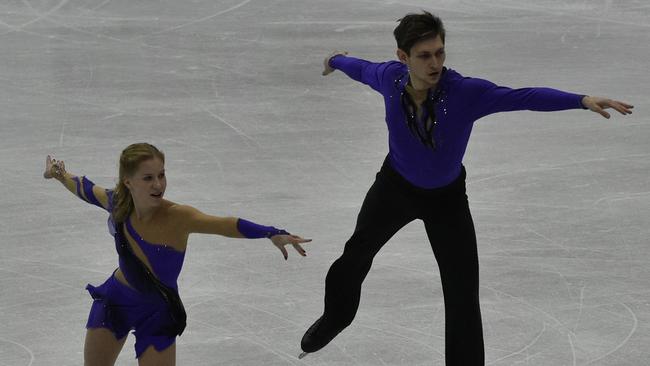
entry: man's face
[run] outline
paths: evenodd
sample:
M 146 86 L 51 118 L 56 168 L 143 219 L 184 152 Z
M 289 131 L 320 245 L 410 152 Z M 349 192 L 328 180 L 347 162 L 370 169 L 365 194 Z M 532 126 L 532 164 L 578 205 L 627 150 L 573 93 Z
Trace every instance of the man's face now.
M 445 59 L 445 55 L 444 44 L 439 35 L 434 38 L 421 41 L 413 45 L 410 51 L 410 55 L 400 49 L 397 50 L 397 55 L 400 60 L 408 66 L 412 86 L 417 89 L 425 89 L 434 87 L 439 81 Z

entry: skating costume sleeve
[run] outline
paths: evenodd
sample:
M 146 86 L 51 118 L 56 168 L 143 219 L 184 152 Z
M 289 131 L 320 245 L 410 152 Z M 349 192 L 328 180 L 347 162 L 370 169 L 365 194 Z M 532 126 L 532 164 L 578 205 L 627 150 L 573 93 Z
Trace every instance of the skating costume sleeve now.
M 582 103 L 582 99 L 585 95 L 576 94 L 550 88 L 542 87 L 533 87 L 514 89 L 508 87 L 500 86 L 486 80 L 475 78 L 466 78 L 464 81 L 464 89 L 467 102 L 474 115 L 475 120 L 493 113 L 522 110 L 541 111 L 556 111 L 574 109 L 584 109 Z
M 71 178 L 74 182 L 76 186 L 76 195 L 80 198 L 86 202 L 97 206 L 110 212 L 112 207 L 112 190 L 106 190 L 107 199 L 107 206 L 103 206 L 98 199 L 93 189 L 96 185 L 94 183 L 84 176 L 80 177 L 75 176 Z
M 113 203 L 114 191 L 113 189 L 106 189 L 106 193 L 108 201 L 108 206 L 106 209 L 110 214 L 108 219 L 107 220 L 108 229 L 109 233 L 113 236 L 115 236 L 116 232 L 115 221 L 114 223 L 113 215 L 114 201 Z
M 337 55 L 329 59 L 329 65 L 333 68 L 340 70 L 353 79 L 369 86 L 376 91 L 381 93 L 383 88 L 389 82 L 394 84 L 391 70 L 401 65 L 401 63 L 394 61 L 379 63 L 375 63 L 352 57 L 341 55 Z
M 270 226 L 263 226 L 241 218 L 238 218 L 237 223 L 237 228 L 240 233 L 245 237 L 250 239 L 261 238 L 270 238 L 276 235 L 290 235 L 287 231 Z

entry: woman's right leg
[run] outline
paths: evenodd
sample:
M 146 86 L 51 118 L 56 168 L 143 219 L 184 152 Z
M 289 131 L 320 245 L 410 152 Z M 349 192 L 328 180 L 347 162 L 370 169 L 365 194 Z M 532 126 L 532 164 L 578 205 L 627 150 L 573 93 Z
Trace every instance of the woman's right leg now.
M 358 216 L 356 227 L 353 235 L 346 243 L 343 254 L 331 265 L 326 278 L 325 295 L 325 307 L 323 316 L 308 330 L 303 338 L 301 346 L 305 352 L 314 352 L 321 348 L 352 322 L 359 306 L 362 283 L 370 269 L 374 257 L 385 243 L 400 229 L 415 218 L 415 210 L 411 207 L 410 200 L 399 188 L 382 177 L 380 172 L 365 198 Z
M 126 334 L 122 339 L 116 339 L 112 331 L 106 328 L 88 328 L 86 334 L 84 348 L 84 366 L 113 366 L 127 338 Z

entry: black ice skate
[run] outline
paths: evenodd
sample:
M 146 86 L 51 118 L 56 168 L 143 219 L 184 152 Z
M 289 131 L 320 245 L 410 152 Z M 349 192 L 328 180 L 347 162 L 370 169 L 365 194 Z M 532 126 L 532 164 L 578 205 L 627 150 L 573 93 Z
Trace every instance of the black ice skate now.
M 323 316 L 321 316 L 305 333 L 301 341 L 301 347 L 304 352 L 300 354 L 299 359 L 303 359 L 307 354 L 315 352 L 321 349 L 329 343 L 343 329 L 337 329 L 323 320 Z

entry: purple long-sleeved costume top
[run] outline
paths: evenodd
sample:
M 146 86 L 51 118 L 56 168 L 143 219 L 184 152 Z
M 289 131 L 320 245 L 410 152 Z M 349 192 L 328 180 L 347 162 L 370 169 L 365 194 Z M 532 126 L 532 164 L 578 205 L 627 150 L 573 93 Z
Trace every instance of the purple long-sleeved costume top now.
M 437 123 L 434 132 L 435 150 L 424 145 L 409 129 L 401 99 L 409 80 L 407 66 L 397 61 L 375 63 L 352 57 L 339 55 L 329 59 L 330 66 L 343 72 L 353 79 L 366 84 L 383 95 L 386 109 L 386 121 L 389 133 L 389 161 L 392 167 L 413 185 L 423 188 L 435 188 L 447 185 L 459 176 L 463 159 L 474 122 L 483 117 L 493 113 L 518 110 L 553 111 L 584 108 L 580 100 L 585 96 L 542 87 L 514 89 L 496 85 L 489 81 L 477 78 L 465 77 L 453 70 L 445 68 L 437 85 L 438 90 L 435 107 Z M 434 91 L 429 91 L 429 98 Z

